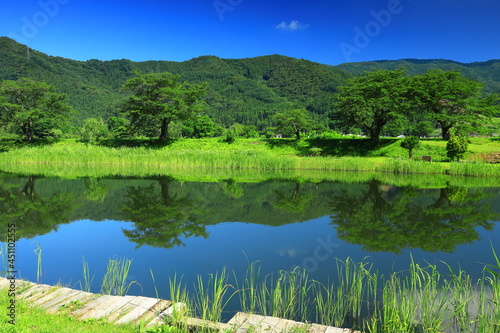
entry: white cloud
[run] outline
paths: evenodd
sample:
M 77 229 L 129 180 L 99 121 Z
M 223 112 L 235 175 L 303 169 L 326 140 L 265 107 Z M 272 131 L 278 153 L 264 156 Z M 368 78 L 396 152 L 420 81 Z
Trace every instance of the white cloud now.
M 303 30 L 308 28 L 309 26 L 309 24 L 304 24 L 300 22 L 297 20 L 293 20 L 289 23 L 288 23 L 284 21 L 277 25 L 276 28 L 280 30 L 291 31 Z

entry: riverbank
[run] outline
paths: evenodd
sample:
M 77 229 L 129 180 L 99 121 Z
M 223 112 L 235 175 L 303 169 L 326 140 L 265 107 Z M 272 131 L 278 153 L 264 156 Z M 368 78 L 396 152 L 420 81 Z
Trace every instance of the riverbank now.
M 208 139 L 180 139 L 167 144 L 146 140 L 105 141 L 100 145 L 86 145 L 75 140 L 65 140 L 55 143 L 21 147 L 3 144 L 3 151 L 0 155 L 0 171 L 39 174 L 55 176 L 68 175 L 83 177 L 101 177 L 115 175 L 140 177 L 170 174 L 179 170 L 195 173 L 210 173 L 214 170 L 232 171 L 247 170 L 264 173 L 271 172 L 289 174 L 298 171 L 317 172 L 368 172 L 404 175 L 414 174 L 489 177 L 500 177 L 500 164 L 492 164 L 484 161 L 500 151 L 500 141 L 494 138 L 478 138 L 473 140 L 467 159 L 459 163 L 446 161 L 445 142 L 438 140 L 424 140 L 420 149 L 415 152 L 413 159 L 409 159 L 407 150 L 400 147 L 400 139 L 383 139 L 377 146 L 364 139 L 315 139 L 299 141 L 284 139 L 239 139 L 233 144 L 225 143 L 216 138 Z M 422 161 L 422 155 L 433 157 L 432 163 Z

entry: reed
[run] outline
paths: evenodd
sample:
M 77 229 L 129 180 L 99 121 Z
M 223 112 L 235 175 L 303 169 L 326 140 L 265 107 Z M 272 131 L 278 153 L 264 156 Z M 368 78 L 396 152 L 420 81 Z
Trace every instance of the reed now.
M 82 255 L 82 262 L 83 276 L 83 280 L 84 282 L 82 287 L 81 285 L 82 290 L 87 291 L 85 292 L 90 292 L 91 290 L 92 283 L 94 279 L 95 275 L 90 276 L 90 271 L 88 263 Z
M 108 259 L 108 263 L 106 271 L 101 284 L 101 294 L 114 295 L 122 296 L 126 294 L 132 285 L 137 283 L 136 281 L 132 281 L 127 284 L 127 280 L 132 260 L 125 258 Z
M 39 243 L 37 242 L 36 241 L 37 247 L 34 251 L 37 257 L 37 272 L 36 270 L 37 283 L 41 283 L 42 281 L 43 274 L 42 263 L 42 248 L 41 248 Z

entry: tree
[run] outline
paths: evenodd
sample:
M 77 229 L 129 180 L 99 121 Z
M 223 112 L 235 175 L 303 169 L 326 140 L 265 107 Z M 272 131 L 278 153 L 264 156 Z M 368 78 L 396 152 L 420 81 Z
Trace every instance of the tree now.
M 0 125 L 6 126 L 13 125 L 19 127 L 29 143 L 34 139 L 36 126 L 52 127 L 56 127 L 56 124 L 66 121 L 72 110 L 66 100 L 66 95 L 56 93 L 54 86 L 41 82 L 37 82 L 26 78 L 22 78 L 17 81 L 6 80 L 0 83 Z
M 460 161 L 464 156 L 468 149 L 468 146 L 469 142 L 468 138 L 462 135 L 452 135 L 446 145 L 447 155 L 452 161 L 455 160 Z
M 402 148 L 407 149 L 408 149 L 409 153 L 409 158 L 411 159 L 413 156 L 413 149 L 419 148 L 418 147 L 420 143 L 419 140 L 419 138 L 415 136 L 408 136 L 410 137 L 406 137 L 400 144 Z
M 106 138 L 109 134 L 108 128 L 104 122 L 102 118 L 89 118 L 84 121 L 82 128 L 81 135 L 81 141 L 92 144 L 98 141 L 103 138 Z
M 384 126 L 391 122 L 401 121 L 401 116 L 409 112 L 411 106 L 408 93 L 408 89 L 409 77 L 403 69 L 393 70 L 380 70 L 372 72 L 365 72 L 364 76 L 355 77 L 348 80 L 346 84 L 338 89 L 339 91 L 335 97 L 333 118 L 341 128 L 346 129 L 353 127 L 360 127 L 367 132 L 372 140 L 378 141 L 381 133 Z
M 431 70 L 424 74 L 413 78 L 412 88 L 414 100 L 416 104 L 416 108 L 422 110 L 434 121 L 438 123 L 441 129 L 443 140 L 450 140 L 450 129 L 459 124 L 466 124 L 472 127 L 476 127 L 485 122 L 485 116 L 490 116 L 499 111 L 495 105 L 498 98 L 496 95 L 490 95 L 481 99 L 481 95 L 483 88 L 483 84 L 465 77 L 459 71 L 445 71 L 438 69 Z
M 192 118 L 199 109 L 200 104 L 200 100 L 206 89 L 204 85 L 192 84 L 180 81 L 180 75 L 176 75 L 169 73 L 155 74 L 145 74 L 129 80 L 123 85 L 122 89 L 132 91 L 133 95 L 128 98 L 123 106 L 123 110 L 131 122 L 131 126 L 137 130 L 142 127 L 147 127 L 151 126 L 160 132 L 159 139 L 165 141 L 168 137 L 168 127 L 171 122 L 175 120 L 184 120 Z
M 286 130 L 288 127 L 293 132 L 297 140 L 301 140 L 301 132 L 310 129 L 311 125 L 311 118 L 309 112 L 305 109 L 294 109 L 279 113 L 274 116 L 274 120 L 276 123 L 277 130 L 282 131 Z

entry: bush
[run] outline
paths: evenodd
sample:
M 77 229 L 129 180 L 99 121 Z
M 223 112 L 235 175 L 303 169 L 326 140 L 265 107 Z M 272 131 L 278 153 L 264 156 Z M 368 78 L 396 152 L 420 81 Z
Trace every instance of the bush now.
M 224 137 L 222 139 L 223 142 L 230 144 L 236 141 L 236 135 L 234 131 L 230 129 L 226 131 Z
M 420 144 L 419 139 L 417 136 L 408 136 L 410 137 L 406 137 L 400 144 L 402 148 L 407 149 L 408 149 L 409 153 L 409 158 L 411 159 L 413 156 L 413 150 L 417 148 Z
M 81 141 L 83 142 L 92 144 L 97 142 L 102 139 L 109 137 L 109 132 L 108 128 L 104 122 L 102 118 L 89 118 L 84 121 L 81 132 Z
M 447 151 L 447 155 L 453 162 L 454 160 L 459 161 L 463 158 L 466 152 L 467 152 L 468 146 L 470 142 L 467 137 L 463 136 L 452 136 L 448 142 L 446 147 Z

